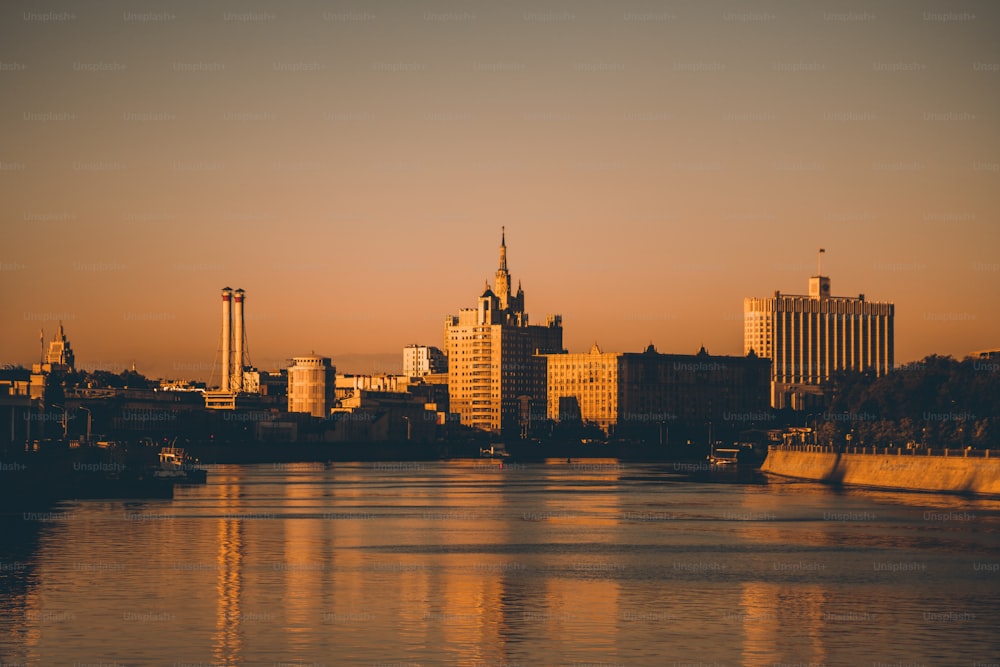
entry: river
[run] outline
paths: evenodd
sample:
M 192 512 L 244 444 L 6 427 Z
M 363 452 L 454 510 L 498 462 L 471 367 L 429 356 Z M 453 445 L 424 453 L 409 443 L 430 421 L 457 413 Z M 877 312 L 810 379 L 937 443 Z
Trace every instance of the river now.
M 1000 501 L 925 494 L 838 490 L 807 482 L 744 483 L 727 477 L 691 482 L 674 465 L 591 461 L 501 465 L 496 461 L 211 466 L 208 485 L 177 487 L 174 500 L 93 500 L 64 502 L 45 512 L 5 514 L 0 521 L 0 663 L 7 665 L 394 665 L 577 665 L 762 665 L 1000 665 Z

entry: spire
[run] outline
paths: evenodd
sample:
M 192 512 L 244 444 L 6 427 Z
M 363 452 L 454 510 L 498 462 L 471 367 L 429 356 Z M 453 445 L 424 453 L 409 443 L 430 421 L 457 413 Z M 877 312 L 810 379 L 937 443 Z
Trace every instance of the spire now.
M 506 252 L 505 237 L 505 228 L 506 227 L 502 226 L 502 230 L 500 252 L 500 261 L 499 270 L 506 272 L 507 270 Z
M 499 268 L 496 270 L 493 293 L 499 298 L 499 306 L 501 310 L 507 310 L 510 305 L 510 276 L 507 267 L 505 236 L 505 228 L 502 226 L 501 237 L 501 245 L 499 251 Z

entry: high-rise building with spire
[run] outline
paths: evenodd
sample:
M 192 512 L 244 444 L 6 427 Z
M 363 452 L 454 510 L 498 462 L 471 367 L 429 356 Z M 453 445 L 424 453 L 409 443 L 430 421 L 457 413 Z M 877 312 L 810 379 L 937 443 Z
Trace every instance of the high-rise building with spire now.
M 51 373 L 75 372 L 75 355 L 66 336 L 62 322 L 60 321 L 55 335 L 45 349 L 44 331 L 40 331 L 40 354 L 39 363 L 32 364 L 32 371 L 29 383 L 29 394 L 32 399 L 41 399 L 44 395 Z
M 63 329 L 62 322 L 59 322 L 59 328 L 56 332 L 55 336 L 49 344 L 49 348 L 45 355 L 43 367 L 46 371 L 55 370 L 73 371 L 76 365 L 73 350 L 66 339 L 66 333 Z
M 499 262 L 492 289 L 487 282 L 475 308 L 463 308 L 457 316 L 448 316 L 445 321 L 444 351 L 448 358 L 449 392 L 451 411 L 459 414 L 462 424 L 498 433 L 514 434 L 526 427 L 533 413 L 544 416 L 546 399 L 546 360 L 539 355 L 562 352 L 562 324 L 560 315 L 548 315 L 545 325 L 530 325 L 524 306 L 524 293 L 519 283 L 516 293 L 512 294 L 504 229 L 502 229 Z

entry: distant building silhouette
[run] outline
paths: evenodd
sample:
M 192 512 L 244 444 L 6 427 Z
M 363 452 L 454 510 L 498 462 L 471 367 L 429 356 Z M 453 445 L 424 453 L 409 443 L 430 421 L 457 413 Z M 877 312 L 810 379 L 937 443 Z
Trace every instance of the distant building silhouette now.
M 30 379 L 29 395 L 33 399 L 41 399 L 45 394 L 46 388 L 50 381 L 49 376 L 53 373 L 75 372 L 75 355 L 66 336 L 62 322 L 60 321 L 55 335 L 49 343 L 48 348 L 44 348 L 44 333 L 39 334 L 42 346 L 40 362 L 32 365 L 32 373 Z
M 549 315 L 545 325 L 530 325 L 524 303 L 524 293 L 519 284 L 516 293 L 511 293 L 511 281 L 507 266 L 505 235 L 502 230 L 499 261 L 493 288 L 486 285 L 474 308 L 462 309 L 457 316 L 448 316 L 445 321 L 444 341 L 448 364 L 448 378 L 450 410 L 460 415 L 461 424 L 497 433 L 513 434 L 523 429 L 530 418 L 531 405 L 543 406 L 546 400 L 545 379 L 545 359 L 534 355 L 562 352 L 562 330 L 561 315 Z
M 744 350 L 771 360 L 771 403 L 773 407 L 801 410 L 822 407 L 825 388 L 833 373 L 844 370 L 860 371 L 873 370 L 880 376 L 892 371 L 894 351 L 894 303 L 870 302 L 862 294 L 855 298 L 831 296 L 829 276 L 817 275 L 809 278 L 809 295 L 788 295 L 776 291 L 772 298 L 745 298 L 744 303 Z
M 75 358 L 69 342 L 66 337 L 62 322 L 60 321 L 56 335 L 50 343 L 45 359 L 45 363 L 51 366 L 60 366 L 71 372 L 75 370 Z

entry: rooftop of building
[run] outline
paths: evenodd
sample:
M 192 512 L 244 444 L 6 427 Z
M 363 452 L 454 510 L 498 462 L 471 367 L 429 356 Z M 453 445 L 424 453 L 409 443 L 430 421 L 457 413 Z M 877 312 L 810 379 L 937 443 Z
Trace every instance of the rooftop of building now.
M 655 346 L 652 342 L 641 352 L 604 352 L 596 341 L 588 352 L 580 352 L 574 353 L 564 352 L 539 355 L 556 359 L 563 358 L 595 355 L 608 356 L 654 357 L 669 359 L 690 359 L 694 358 L 724 360 L 729 360 L 758 359 L 756 353 L 752 350 L 746 355 L 711 355 L 703 345 L 695 354 L 675 353 L 661 353 L 656 350 Z

